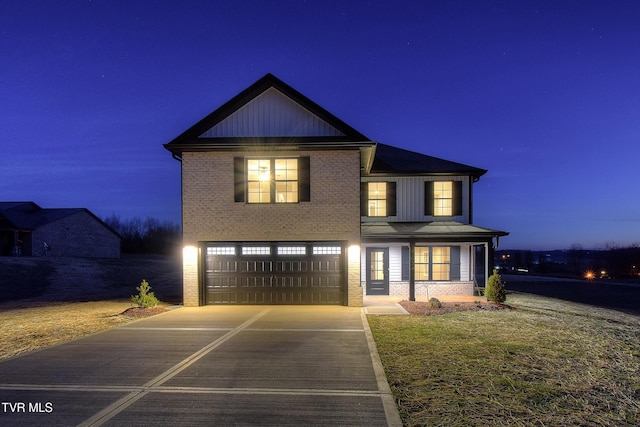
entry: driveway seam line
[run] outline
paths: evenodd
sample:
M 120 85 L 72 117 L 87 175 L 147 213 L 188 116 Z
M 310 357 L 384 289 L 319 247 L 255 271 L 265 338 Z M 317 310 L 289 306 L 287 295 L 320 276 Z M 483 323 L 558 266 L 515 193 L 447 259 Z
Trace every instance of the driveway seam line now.
M 386 393 L 379 390 L 322 389 L 268 388 L 252 388 L 248 387 L 238 388 L 206 387 L 158 386 L 153 387 L 131 386 L 104 386 L 82 385 L 40 385 L 16 384 L 14 385 L 0 385 L 0 389 L 9 390 L 60 391 L 65 391 L 72 392 L 76 391 L 95 392 L 124 392 L 129 394 L 120 400 L 126 400 L 138 395 L 141 397 L 146 394 L 157 393 L 200 394 L 261 394 L 284 395 L 327 395 L 373 397 L 378 397 Z
M 262 311 L 243 323 L 181 361 L 146 383 L 141 386 L 139 391 L 131 393 L 115 402 L 102 410 L 79 425 L 83 427 L 87 426 L 98 426 L 109 420 L 122 411 L 150 392 L 150 390 L 164 383 L 188 367 L 225 342 L 245 329 L 250 325 L 268 313 L 271 309 L 269 308 Z

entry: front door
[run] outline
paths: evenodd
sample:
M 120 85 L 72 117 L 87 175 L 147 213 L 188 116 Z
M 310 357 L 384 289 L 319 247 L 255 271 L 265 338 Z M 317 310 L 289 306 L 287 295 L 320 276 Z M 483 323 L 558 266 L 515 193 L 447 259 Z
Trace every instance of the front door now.
M 366 293 L 368 295 L 389 295 L 389 278 L 388 274 L 389 254 L 389 248 L 367 248 L 366 253 L 367 260 L 366 265 L 367 270 Z

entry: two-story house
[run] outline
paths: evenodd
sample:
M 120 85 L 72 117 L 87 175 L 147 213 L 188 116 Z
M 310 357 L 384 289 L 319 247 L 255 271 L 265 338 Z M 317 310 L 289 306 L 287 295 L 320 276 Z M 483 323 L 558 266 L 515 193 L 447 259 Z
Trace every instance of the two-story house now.
M 377 143 L 356 130 L 271 74 L 268 74 L 164 146 L 182 163 L 183 274 L 184 304 L 190 306 L 209 304 L 338 304 L 361 307 L 365 295 L 389 295 L 412 299 L 437 295 L 473 295 L 476 248 L 483 245 L 486 269 L 493 240 L 508 233 L 472 225 L 472 185 L 484 174 L 484 170 Z

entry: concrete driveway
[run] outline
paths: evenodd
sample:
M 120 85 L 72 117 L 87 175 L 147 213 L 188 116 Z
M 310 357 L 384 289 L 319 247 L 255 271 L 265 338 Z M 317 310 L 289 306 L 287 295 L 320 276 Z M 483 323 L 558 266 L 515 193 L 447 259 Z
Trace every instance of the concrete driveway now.
M 401 422 L 376 351 L 363 309 L 343 307 L 308 306 L 225 306 L 217 307 L 181 308 L 65 344 L 0 362 L 0 425 L 173 425 L 281 425 L 400 426 Z

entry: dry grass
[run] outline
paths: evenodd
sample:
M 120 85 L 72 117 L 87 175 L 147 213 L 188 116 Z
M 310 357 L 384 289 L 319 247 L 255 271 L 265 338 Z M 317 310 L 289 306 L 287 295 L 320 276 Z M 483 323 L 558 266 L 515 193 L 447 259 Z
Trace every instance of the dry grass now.
M 388 379 L 398 403 L 404 425 L 459 425 L 463 426 L 508 425 L 522 426 L 575 425 L 621 426 L 640 424 L 640 318 L 613 311 L 523 294 L 511 294 L 507 302 L 517 309 L 497 311 L 467 311 L 438 316 L 370 316 L 369 320 Z
M 53 303 L 26 304 L 20 305 L 19 303 L 5 304 L 0 309 L 0 360 L 41 348 L 65 342 L 122 324 L 130 321 L 135 317 L 121 314 L 131 307 L 131 301 L 121 301 L 107 301 L 51 304 Z

